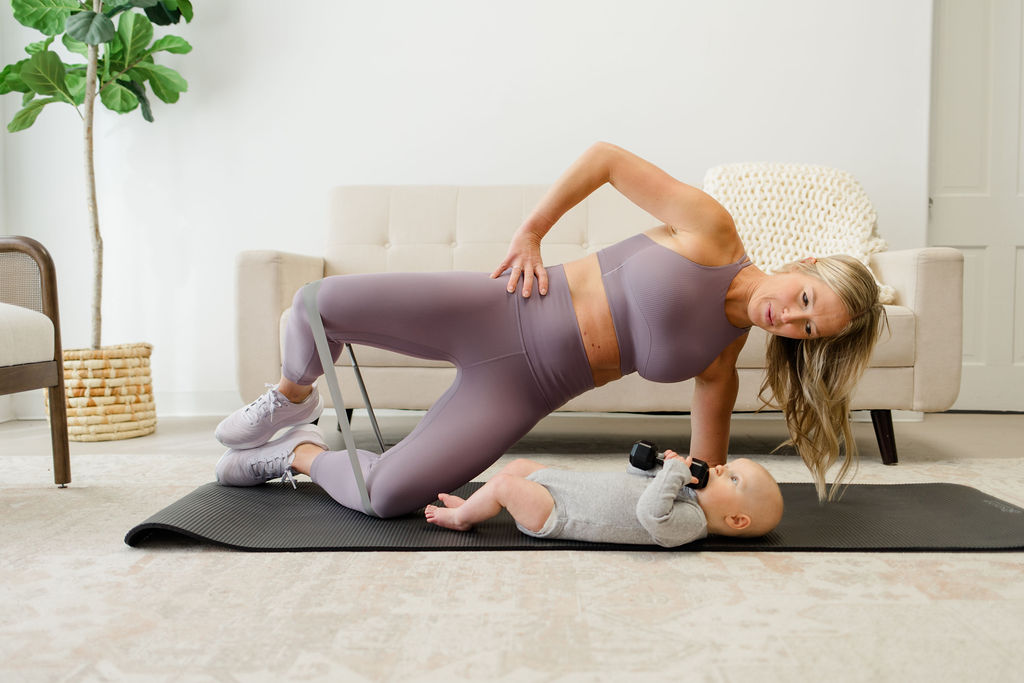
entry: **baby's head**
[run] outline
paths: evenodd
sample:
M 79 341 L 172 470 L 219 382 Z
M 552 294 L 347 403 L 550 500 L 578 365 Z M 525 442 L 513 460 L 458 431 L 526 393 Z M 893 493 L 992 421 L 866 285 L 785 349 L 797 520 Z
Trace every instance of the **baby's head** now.
M 707 519 L 708 533 L 732 536 L 761 536 L 775 528 L 781 519 L 783 508 L 783 500 L 778 484 L 763 466 L 742 457 L 728 464 L 711 467 L 707 485 L 696 491 L 698 501 Z

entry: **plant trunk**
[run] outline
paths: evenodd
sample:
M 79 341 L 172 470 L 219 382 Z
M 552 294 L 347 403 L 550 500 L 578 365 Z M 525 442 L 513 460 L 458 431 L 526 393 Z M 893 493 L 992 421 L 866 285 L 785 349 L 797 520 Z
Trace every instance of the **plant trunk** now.
M 93 130 L 94 106 L 97 88 L 98 45 L 89 45 L 88 50 L 86 82 L 84 105 L 84 143 L 87 203 L 91 227 L 94 273 L 92 312 L 92 348 L 99 349 L 101 344 L 101 315 L 103 264 L 103 246 L 99 223 L 93 155 Z M 94 0 L 93 5 L 95 12 L 99 13 L 102 9 L 102 0 Z

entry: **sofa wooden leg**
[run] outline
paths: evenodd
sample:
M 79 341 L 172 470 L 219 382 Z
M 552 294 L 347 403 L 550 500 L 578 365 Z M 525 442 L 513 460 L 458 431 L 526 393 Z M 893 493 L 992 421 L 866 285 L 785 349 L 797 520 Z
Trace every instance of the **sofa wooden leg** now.
M 895 465 L 898 461 L 891 411 L 889 410 L 870 410 L 873 425 L 883 464 L 888 465 Z

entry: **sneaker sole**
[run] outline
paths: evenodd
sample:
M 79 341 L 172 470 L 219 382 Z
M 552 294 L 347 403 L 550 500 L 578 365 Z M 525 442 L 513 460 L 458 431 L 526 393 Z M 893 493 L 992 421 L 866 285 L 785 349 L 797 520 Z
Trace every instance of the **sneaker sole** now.
M 230 442 L 226 441 L 215 433 L 215 438 L 224 446 L 230 449 L 241 450 L 258 447 L 270 442 L 284 430 L 297 426 L 305 424 L 311 424 L 320 418 L 324 410 L 323 399 L 318 399 L 319 409 L 309 416 L 301 421 L 290 423 L 283 423 L 276 428 L 275 431 L 265 438 L 260 438 L 249 441 Z

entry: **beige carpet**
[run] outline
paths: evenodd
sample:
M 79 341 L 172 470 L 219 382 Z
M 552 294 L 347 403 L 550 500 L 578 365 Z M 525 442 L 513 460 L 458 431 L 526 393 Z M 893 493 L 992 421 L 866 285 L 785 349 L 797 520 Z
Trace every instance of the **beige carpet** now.
M 248 554 L 183 543 L 136 551 L 121 542 L 128 528 L 211 478 L 213 465 L 222 450 L 211 437 L 216 418 L 162 419 L 154 436 L 104 444 L 72 444 L 72 486 L 62 491 L 53 486 L 47 429 L 41 421 L 0 423 L 2 530 L 0 543 L 0 681 L 158 680 L 575 681 L 609 680 L 780 681 L 1016 681 L 1024 669 L 1024 553 L 904 554 L 549 552 Z M 864 453 L 857 482 L 951 481 L 965 483 L 1024 507 L 1024 415 L 931 415 L 921 422 L 896 423 L 901 465 L 887 468 L 878 463 L 870 424 L 855 425 Z M 685 418 L 555 417 L 546 421 L 514 450 L 554 464 L 600 469 L 620 467 L 634 438 L 653 438 L 671 448 L 689 433 Z M 747 419 L 734 423 L 733 454 L 753 454 L 782 481 L 808 481 L 801 464 L 791 455 L 764 456 L 784 435 L 779 421 Z M 397 439 L 415 423 L 415 416 L 391 415 L 383 423 L 386 438 Z M 367 422 L 356 414 L 361 443 L 371 446 Z

